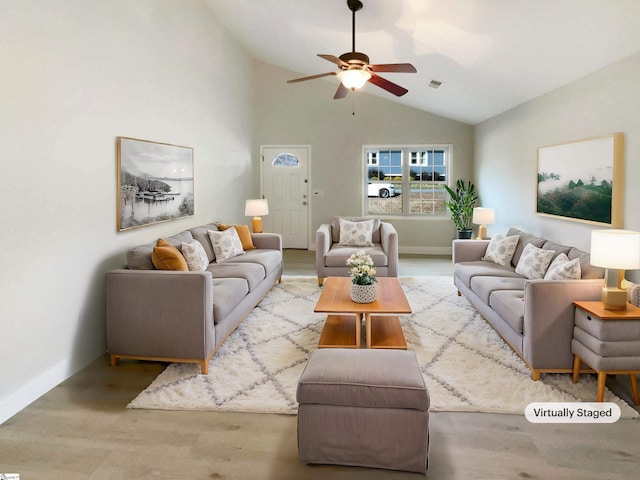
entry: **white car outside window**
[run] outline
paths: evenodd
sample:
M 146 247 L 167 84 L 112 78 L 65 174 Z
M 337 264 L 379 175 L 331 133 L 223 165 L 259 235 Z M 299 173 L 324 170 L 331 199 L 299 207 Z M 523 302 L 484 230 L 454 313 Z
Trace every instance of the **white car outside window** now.
M 368 197 L 375 197 L 386 198 L 395 196 L 396 194 L 394 185 L 390 183 L 383 183 L 379 182 L 377 183 L 373 183 L 369 182 L 368 187 Z

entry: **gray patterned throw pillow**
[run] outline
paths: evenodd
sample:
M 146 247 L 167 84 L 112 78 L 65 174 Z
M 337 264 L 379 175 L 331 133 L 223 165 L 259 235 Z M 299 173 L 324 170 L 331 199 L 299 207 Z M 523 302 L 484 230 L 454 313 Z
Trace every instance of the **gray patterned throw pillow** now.
M 519 239 L 518 235 L 505 237 L 501 235 L 499 235 L 492 238 L 482 259 L 483 260 L 492 262 L 502 266 L 509 267 Z
M 582 274 L 579 259 L 578 257 L 570 261 L 566 254 L 560 253 L 553 261 L 549 267 L 544 277 L 545 280 L 581 279 Z
M 229 259 L 239 255 L 244 254 L 241 241 L 234 226 L 228 229 L 223 231 L 217 231 L 209 230 L 208 234 L 210 238 L 215 255 L 217 264 Z
M 555 254 L 555 250 L 544 250 L 531 244 L 527 244 L 519 260 L 515 270 L 517 273 L 529 279 L 542 279 L 544 276 Z
M 339 245 L 344 246 L 360 246 L 364 247 L 369 246 L 373 246 L 372 238 L 374 222 L 374 219 L 364 221 L 352 222 L 341 218 L 339 219 L 340 229 L 340 238 Z

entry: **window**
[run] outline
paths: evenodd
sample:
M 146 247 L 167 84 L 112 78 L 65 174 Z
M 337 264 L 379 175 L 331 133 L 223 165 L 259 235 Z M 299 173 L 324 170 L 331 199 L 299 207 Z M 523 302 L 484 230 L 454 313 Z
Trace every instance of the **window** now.
M 378 215 L 382 214 L 410 216 L 433 216 L 446 215 L 446 192 L 443 187 L 447 180 L 450 166 L 451 145 L 422 145 L 420 146 L 384 146 L 364 146 L 365 180 L 365 214 Z
M 282 153 L 276 156 L 273 161 L 271 165 L 276 166 L 295 167 L 299 165 L 299 159 L 295 156 L 291 154 L 287 153 Z

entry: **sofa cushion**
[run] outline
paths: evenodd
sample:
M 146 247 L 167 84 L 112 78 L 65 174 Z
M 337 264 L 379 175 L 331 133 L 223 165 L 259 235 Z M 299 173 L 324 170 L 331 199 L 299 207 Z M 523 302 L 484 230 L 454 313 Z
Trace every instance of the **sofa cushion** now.
M 526 245 L 526 246 L 517 264 L 515 272 L 529 279 L 539 279 L 544 278 L 545 273 L 550 264 L 555 252 L 550 250 L 546 250 L 537 247 L 530 243 Z
M 492 238 L 489 244 L 482 260 L 492 262 L 505 267 L 509 267 L 519 239 L 520 237 L 516 235 L 506 237 L 499 235 Z
M 218 278 L 213 280 L 213 307 L 214 323 L 224 319 L 236 308 L 249 292 L 248 282 L 244 279 L 240 278 Z
M 339 221 L 341 218 L 352 222 L 365 221 L 371 220 L 371 218 L 359 217 L 339 217 L 337 216 L 332 218 L 331 223 L 331 227 L 332 243 L 340 243 L 340 225 Z M 380 243 L 381 239 L 380 228 L 380 220 L 377 218 L 373 218 L 374 222 L 372 234 L 372 243 Z
M 216 231 L 210 230 L 208 232 L 215 255 L 217 263 L 221 263 L 244 253 L 241 242 L 236 229 L 232 227 L 224 231 Z
M 564 253 L 561 253 L 553 260 L 544 276 L 545 280 L 581 279 L 581 271 L 579 258 L 575 258 L 574 260 L 570 260 Z
M 236 264 L 247 263 L 260 264 L 264 269 L 264 276 L 265 278 L 281 265 L 282 261 L 282 256 L 280 251 L 272 250 L 267 250 L 253 249 L 255 250 L 250 250 L 243 255 L 235 257 L 227 262 Z
M 186 261 L 190 271 L 204 271 L 209 263 L 206 252 L 200 241 L 194 240 L 190 242 L 182 244 L 182 254 Z
M 220 231 L 224 231 L 234 226 L 239 237 L 244 251 L 251 250 L 256 248 L 253 241 L 248 225 L 229 225 L 219 224 L 218 227 Z
M 152 260 L 152 253 L 157 241 L 134 247 L 127 252 L 127 260 L 128 268 L 134 270 L 152 270 L 155 268 Z M 180 250 L 183 242 L 189 242 L 194 239 L 189 231 L 184 231 L 175 235 L 165 238 L 165 240 Z
M 372 236 L 374 224 L 374 220 L 372 219 L 364 221 L 352 222 L 342 218 L 339 219 L 340 227 L 340 238 L 339 245 L 344 246 L 355 246 L 368 247 L 373 246 L 372 240 Z
M 572 247 L 565 246 L 551 241 L 546 241 L 542 247 L 545 250 L 552 250 L 555 252 L 555 256 L 559 255 L 561 253 L 568 254 Z
M 496 276 L 513 277 L 522 278 L 510 267 L 504 267 L 491 262 L 479 261 L 472 261 L 468 262 L 462 262 L 454 264 L 454 276 L 463 282 L 465 286 L 470 287 L 471 279 L 476 276 Z
M 489 304 L 498 315 L 515 331 L 520 334 L 523 334 L 524 307 L 524 290 L 498 290 L 491 293 L 489 300 Z
M 198 241 L 202 244 L 205 251 L 207 253 L 207 257 L 210 263 L 215 260 L 215 256 L 208 233 L 209 229 L 215 231 L 219 230 L 216 223 L 209 224 L 192 228 L 189 230 L 191 233 L 194 239 Z
M 520 238 L 517 245 L 512 258 L 512 265 L 515 267 L 518 263 L 523 252 L 525 247 L 529 244 L 537 247 L 541 247 L 546 241 L 545 239 L 531 235 L 511 226 L 506 235 L 507 236 L 518 235 Z
M 256 263 L 240 263 L 225 262 L 221 263 L 213 263 L 208 266 L 207 271 L 211 272 L 214 279 L 219 278 L 236 278 L 245 279 L 248 283 L 248 287 L 250 292 L 254 290 L 262 281 L 265 277 L 263 266 Z
M 579 259 L 582 279 L 599 279 L 604 278 L 605 269 L 601 267 L 593 266 L 590 262 L 590 255 L 587 253 L 576 248 L 572 248 L 567 255 L 570 260 Z
M 163 239 L 158 239 L 152 253 L 152 262 L 155 268 L 159 270 L 185 271 L 189 270 L 187 262 L 179 250 L 175 246 Z
M 325 258 L 325 265 L 328 267 L 344 267 L 346 272 L 347 267 L 346 264 L 348 258 L 353 254 L 362 250 L 371 257 L 375 267 L 384 267 L 388 266 L 388 257 L 382 249 L 379 243 L 372 247 L 359 247 L 335 245 L 332 248 L 327 254 Z
M 524 284 L 528 280 L 520 276 L 514 277 L 502 277 L 480 276 L 476 276 L 471 279 L 470 286 L 471 290 L 478 295 L 485 304 L 489 305 L 490 296 L 494 291 L 503 290 L 524 290 Z

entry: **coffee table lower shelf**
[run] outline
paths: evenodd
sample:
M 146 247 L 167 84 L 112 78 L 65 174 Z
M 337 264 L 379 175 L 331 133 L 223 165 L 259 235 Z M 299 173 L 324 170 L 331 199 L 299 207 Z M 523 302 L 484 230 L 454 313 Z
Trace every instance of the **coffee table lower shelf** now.
M 356 315 L 328 315 L 327 319 L 319 340 L 318 348 L 359 348 L 359 343 L 356 337 Z M 407 349 L 406 341 L 400 324 L 398 316 L 379 315 L 371 316 L 370 322 L 371 324 L 371 344 L 370 348 L 385 349 Z M 362 332 L 366 331 L 363 327 Z

